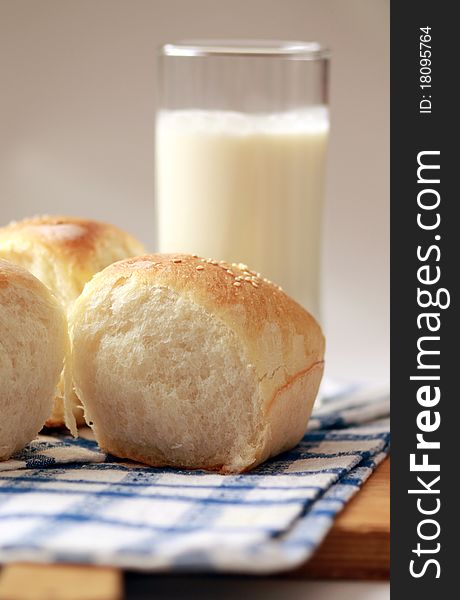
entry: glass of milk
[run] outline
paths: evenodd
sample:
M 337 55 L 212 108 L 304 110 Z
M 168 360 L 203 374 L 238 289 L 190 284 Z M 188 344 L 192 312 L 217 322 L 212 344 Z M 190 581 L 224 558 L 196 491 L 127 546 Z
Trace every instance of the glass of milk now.
M 328 76 L 328 52 L 317 43 L 264 41 L 220 40 L 176 43 L 163 46 L 160 61 L 159 90 L 160 96 L 156 124 L 156 189 L 157 239 L 160 252 L 183 252 L 231 262 L 244 263 L 276 283 L 318 318 L 320 305 L 320 268 L 321 222 L 324 193 L 326 152 L 329 128 L 327 100 Z

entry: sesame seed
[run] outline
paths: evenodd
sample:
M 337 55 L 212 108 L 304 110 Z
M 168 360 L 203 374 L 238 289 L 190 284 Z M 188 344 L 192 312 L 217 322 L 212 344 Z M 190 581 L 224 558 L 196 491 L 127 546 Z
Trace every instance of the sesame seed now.
M 244 280 L 249 282 L 252 281 L 252 278 L 248 276 L 247 276 L 243 278 L 245 279 Z
M 233 284 L 234 286 L 239 287 L 241 286 L 241 283 L 239 281 L 235 281 Z
M 177 258 L 175 259 L 173 259 L 173 263 L 181 263 L 182 261 L 181 259 Z
M 234 275 L 233 271 L 229 269 L 226 269 L 226 272 L 231 275 Z
M 256 288 L 260 287 L 259 286 L 255 281 L 251 281 L 252 286 Z
M 204 270 L 204 266 L 202 265 L 198 265 L 197 267 L 196 265 L 196 270 L 199 271 Z

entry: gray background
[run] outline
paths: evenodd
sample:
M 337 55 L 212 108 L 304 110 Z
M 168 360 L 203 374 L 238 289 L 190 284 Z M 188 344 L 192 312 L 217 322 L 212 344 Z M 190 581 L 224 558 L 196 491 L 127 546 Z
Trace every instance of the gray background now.
M 344 377 L 382 379 L 388 377 L 389 317 L 389 5 L 385 0 L 0 0 L 0 224 L 37 213 L 59 213 L 93 217 L 114 222 L 140 237 L 150 248 L 154 249 L 154 187 L 153 158 L 156 58 L 156 48 L 162 43 L 182 38 L 221 37 L 317 40 L 331 47 L 333 54 L 331 73 L 331 101 L 332 131 L 329 158 L 323 270 L 324 323 L 328 340 L 328 371 Z

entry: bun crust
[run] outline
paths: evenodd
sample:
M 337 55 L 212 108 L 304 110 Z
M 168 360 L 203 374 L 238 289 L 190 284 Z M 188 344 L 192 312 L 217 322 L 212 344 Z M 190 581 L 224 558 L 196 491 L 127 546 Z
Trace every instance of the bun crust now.
M 243 265 L 232 265 L 188 255 L 164 255 L 156 254 L 124 260 L 107 267 L 89 282 L 75 304 L 69 318 L 72 343 L 74 383 L 102 448 L 118 456 L 134 459 L 155 466 L 169 466 L 206 469 L 224 472 L 241 472 L 297 444 L 304 434 L 323 372 L 324 362 L 324 338 L 319 326 L 312 316 L 277 287 Z
M 12 223 L 0 229 L 0 257 L 26 268 L 49 288 L 67 311 L 81 292 L 85 284 L 94 274 L 113 262 L 144 252 L 144 247 L 135 238 L 113 225 L 79 218 L 59 216 L 41 216 Z M 64 410 L 64 379 L 61 378 L 52 411 L 46 423 L 48 427 L 61 427 L 65 425 Z M 84 423 L 83 413 L 77 397 L 70 391 L 67 401 L 73 405 L 74 415 L 80 425 Z
M 0 460 L 4 460 L 21 449 L 34 438 L 43 425 L 52 408 L 54 392 L 63 367 L 64 358 L 68 349 L 67 325 L 64 313 L 58 302 L 41 282 L 23 268 L 0 259 Z
M 0 229 L 0 257 L 25 267 L 50 288 L 67 309 L 81 292 L 85 284 L 94 274 L 116 261 L 143 253 L 144 249 L 143 245 L 130 235 L 113 225 L 80 218 L 57 216 L 41 216 L 12 223 Z

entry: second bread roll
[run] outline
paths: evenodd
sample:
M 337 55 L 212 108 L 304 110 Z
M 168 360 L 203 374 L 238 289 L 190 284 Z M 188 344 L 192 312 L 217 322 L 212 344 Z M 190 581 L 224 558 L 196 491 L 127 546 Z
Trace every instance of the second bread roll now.
M 115 455 L 140 461 L 151 465 L 238 472 L 251 468 L 272 456 L 295 446 L 304 434 L 323 372 L 324 339 L 319 326 L 312 316 L 277 287 L 242 265 L 232 265 L 185 255 L 149 255 L 115 263 L 96 275 L 86 286 L 70 314 L 74 383 L 100 446 Z
M 59 379 L 68 345 L 67 325 L 63 311 L 56 300 L 42 283 L 23 268 L 0 259 L 0 460 L 4 460 L 23 447 L 34 438 L 43 425 L 51 410 L 55 388 Z

